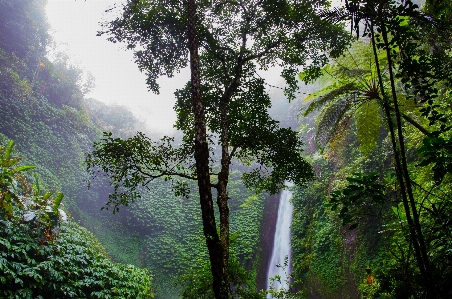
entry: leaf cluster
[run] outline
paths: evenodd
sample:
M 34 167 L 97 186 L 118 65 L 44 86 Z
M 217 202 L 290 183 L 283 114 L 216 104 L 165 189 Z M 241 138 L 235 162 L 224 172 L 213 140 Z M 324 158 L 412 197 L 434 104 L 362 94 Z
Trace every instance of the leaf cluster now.
M 378 173 L 363 174 L 361 173 L 353 173 L 351 177 L 346 178 L 348 185 L 343 189 L 332 192 L 330 200 L 327 206 L 336 212 L 339 208 L 339 217 L 342 221 L 342 225 L 352 224 L 349 229 L 353 229 L 357 227 L 359 222 L 359 219 L 364 216 L 363 213 L 371 212 L 373 205 L 380 205 L 385 202 L 384 186 L 378 183 Z
M 436 184 L 440 184 L 444 177 L 447 173 L 452 174 L 452 139 L 446 140 L 441 137 L 437 138 L 423 138 L 423 145 L 419 149 L 418 153 L 423 159 L 417 166 L 425 166 L 432 165 L 431 168 L 433 172 L 433 176 Z
M 38 184 L 33 186 L 33 194 L 23 193 L 28 192 L 31 188 L 16 188 L 17 179 L 22 180 L 22 186 L 29 186 L 23 176 L 18 176 L 19 172 L 32 168 L 28 166 L 12 168 L 20 159 L 10 157 L 13 143 L 11 141 L 7 149 L 0 147 L 2 174 L 2 198 L 3 205 L 0 210 L 0 224 L 1 228 L 0 239 L 0 281 L 1 287 L 0 296 L 6 298 L 54 298 L 58 297 L 73 298 L 107 298 L 112 296 L 124 298 L 152 298 L 151 285 L 151 278 L 148 272 L 131 266 L 114 264 L 107 257 L 103 248 L 92 235 L 69 219 L 69 223 L 66 214 L 59 208 L 63 195 L 59 194 L 50 202 L 51 193 L 47 192 L 42 195 Z M 17 199 L 6 205 L 7 194 L 15 194 L 11 198 Z
M 113 212 L 119 211 L 119 205 L 127 205 L 135 199 L 140 197 L 137 187 L 144 187 L 157 178 L 162 178 L 166 181 L 176 176 L 189 179 L 195 179 L 195 175 L 193 174 L 192 149 L 187 146 L 178 148 L 173 147 L 174 138 L 164 137 L 158 142 L 154 142 L 139 131 L 135 136 L 124 140 L 120 138 L 113 138 L 111 133 L 104 133 L 104 138 L 94 144 L 95 150 L 87 154 L 86 159 L 87 169 L 94 178 L 100 172 L 109 176 L 114 189 L 114 193 L 110 195 L 110 200 L 106 205 L 113 205 Z M 188 196 L 188 191 L 187 186 L 182 181 L 175 185 L 177 194 Z

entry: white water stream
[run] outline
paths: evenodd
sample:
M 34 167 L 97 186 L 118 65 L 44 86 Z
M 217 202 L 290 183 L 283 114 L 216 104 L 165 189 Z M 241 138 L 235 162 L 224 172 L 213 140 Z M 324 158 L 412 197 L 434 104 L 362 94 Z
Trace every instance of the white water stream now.
M 290 227 L 292 220 L 293 205 L 289 202 L 292 195 L 292 191 L 287 190 L 283 190 L 280 195 L 279 206 L 272 253 L 267 274 L 267 289 L 269 289 L 271 285 L 270 278 L 274 277 L 279 274 L 281 282 L 273 281 L 273 289 L 278 290 L 282 288 L 287 289 L 288 287 L 286 281 L 288 280 L 287 275 L 290 274 L 291 266 L 291 249 L 290 240 L 291 238 Z M 277 267 L 277 265 L 283 266 L 285 261 L 287 255 L 287 266 L 285 270 L 281 267 Z M 294 184 L 286 183 L 286 186 L 290 187 Z M 269 294 L 266 298 L 273 298 Z

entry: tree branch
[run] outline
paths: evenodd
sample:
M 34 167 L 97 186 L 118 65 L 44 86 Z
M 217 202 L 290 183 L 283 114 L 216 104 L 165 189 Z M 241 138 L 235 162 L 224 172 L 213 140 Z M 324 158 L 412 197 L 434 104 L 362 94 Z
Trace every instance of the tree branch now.
M 237 146 L 234 146 L 230 154 L 229 158 L 229 162 L 231 162 L 231 161 L 234 156 L 236 152 L 239 147 L 240 146 L 235 145 Z
M 415 127 L 421 132 L 428 137 L 432 138 L 434 136 L 428 130 L 423 127 L 418 123 L 412 119 L 412 118 L 405 114 L 401 112 L 400 111 L 400 116 L 401 114 L 402 118 Z M 394 111 L 396 110 L 392 107 L 390 107 L 390 110 Z
M 250 61 L 254 59 L 260 58 L 264 56 L 269 53 L 270 53 L 270 51 L 280 45 L 282 42 L 281 38 L 278 39 L 278 40 L 268 45 L 265 50 L 259 53 L 250 55 L 244 58 L 243 61 L 246 62 Z

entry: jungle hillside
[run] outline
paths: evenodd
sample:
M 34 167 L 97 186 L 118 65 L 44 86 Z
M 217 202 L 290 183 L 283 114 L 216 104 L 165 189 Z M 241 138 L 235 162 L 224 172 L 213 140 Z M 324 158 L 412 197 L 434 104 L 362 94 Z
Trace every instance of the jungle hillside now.
M 215 298 L 400 299 L 411 298 L 444 299 L 452 297 L 452 95 L 452 5 L 450 1 L 372 0 L 346 0 L 335 2 L 312 0 L 232 0 L 228 1 L 128 0 L 106 3 L 92 35 L 118 46 L 114 51 L 128 53 L 131 66 L 140 71 L 140 85 L 148 90 L 146 101 L 151 102 L 171 86 L 174 117 L 173 130 L 164 132 L 151 125 L 166 118 L 160 105 L 130 107 L 137 92 L 127 89 L 128 74 L 122 64 L 111 60 L 123 82 L 123 104 L 96 99 L 96 79 L 86 66 L 82 67 L 72 55 L 59 50 L 48 16 L 48 0 L 0 0 L 0 298 Z M 81 14 L 76 20 L 81 27 L 85 19 Z M 284 231 L 289 238 L 279 242 Z

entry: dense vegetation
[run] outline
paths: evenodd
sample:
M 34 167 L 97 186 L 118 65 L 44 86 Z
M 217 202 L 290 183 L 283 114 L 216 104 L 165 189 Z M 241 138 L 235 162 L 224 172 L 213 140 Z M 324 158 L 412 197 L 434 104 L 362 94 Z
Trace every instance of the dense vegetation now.
M 293 266 L 293 289 L 286 291 L 272 290 L 273 296 L 279 298 L 450 298 L 452 273 L 451 156 L 451 61 L 450 54 L 451 14 L 449 1 L 427 1 L 422 9 L 407 1 L 347 1 L 344 8 L 327 9 L 309 4 L 309 14 L 300 13 L 307 7 L 291 5 L 292 1 L 248 1 L 200 2 L 198 14 L 207 14 L 212 24 L 228 23 L 229 33 L 201 22 L 197 23 L 201 68 L 201 89 L 205 96 L 206 122 L 214 134 L 209 141 L 221 145 L 211 148 L 215 158 L 239 153 L 227 172 L 218 158 L 211 170 L 224 175 L 221 179 L 212 177 L 211 183 L 222 193 L 219 182 L 227 177 L 228 233 L 215 230 L 229 253 L 225 264 L 233 296 L 240 298 L 264 298 L 256 289 L 256 273 L 260 263 L 258 245 L 267 194 L 253 191 L 277 191 L 287 174 L 298 179 L 292 201 L 295 207 L 292 228 Z M 63 54 L 54 54 L 52 60 L 46 57 L 50 38 L 44 10 L 46 1 L 4 0 L 0 2 L 0 148 L 2 160 L 0 210 L 0 297 L 11 298 L 147 298 L 213 298 L 212 275 L 199 206 L 199 191 L 193 179 L 193 116 L 190 85 L 177 93 L 178 128 L 183 130 L 182 149 L 150 142 L 151 146 L 187 158 L 181 168 L 187 176 L 173 185 L 167 175 L 153 179 L 151 189 L 135 184 L 133 200 L 123 200 L 121 180 L 117 180 L 117 194 L 105 175 L 95 169 L 96 179 L 89 178 L 84 161 L 94 144 L 113 144 L 118 152 L 148 141 L 144 135 L 135 134 L 144 127 L 125 108 L 108 106 L 85 97 L 94 83 Z M 123 20 L 117 19 L 108 30 L 119 40 L 128 40 L 130 48 L 137 48 L 137 62 L 148 73 L 150 88 L 156 91 L 155 76 L 172 72 L 187 64 L 186 20 L 178 1 L 168 1 L 172 6 L 162 6 L 159 1 L 128 1 Z M 297 127 L 283 118 L 279 124 L 269 114 L 271 103 L 266 82 L 256 74 L 259 65 L 267 67 L 274 62 L 281 63 L 288 84 L 285 93 L 292 100 L 296 94 L 296 67 L 305 64 L 310 54 L 315 64 L 299 74 L 301 81 L 318 83 L 319 90 L 305 98 L 299 119 L 299 134 L 285 127 Z M 357 40 L 339 56 L 350 37 L 342 31 L 344 22 L 349 22 Z M 261 164 L 276 169 L 275 176 L 267 181 L 264 173 L 254 172 Z M 308 16 L 323 26 L 290 27 L 304 22 Z M 182 38 L 163 38 L 158 45 L 150 43 L 155 34 Z M 15 158 L 20 155 L 37 168 L 28 167 Z M 222 119 L 221 108 L 227 107 L 230 119 Z M 160 58 L 152 45 L 161 47 L 165 60 Z M 223 213 L 220 206 L 212 210 L 216 219 Z M 311 170 L 315 180 L 302 186 Z M 16 141 L 16 152 L 7 147 L 11 139 Z M 98 158 L 108 159 L 107 152 L 99 152 Z M 370 267 L 375 281 L 365 276 Z M 149 20 L 148 13 L 163 17 Z M 290 172 L 302 164 L 301 173 Z M 160 12 L 172 12 L 165 20 Z M 280 107 L 271 107 L 275 112 L 283 114 Z M 143 27 L 150 26 L 157 31 L 145 31 Z M 258 187 L 250 192 L 244 185 Z M 171 54 L 164 46 L 173 46 Z M 293 40 L 287 32 L 296 33 Z
M 101 210 L 109 200 L 108 195 L 112 190 L 104 178 L 88 183 L 88 175 L 83 164 L 84 157 L 94 142 L 100 139 L 103 131 L 113 132 L 114 136 L 126 138 L 144 126 L 125 108 L 107 106 L 93 99 L 86 98 L 87 93 L 94 83 L 85 79 L 83 72 L 71 63 L 68 57 L 60 53 L 55 55 L 52 61 L 46 57 L 46 47 L 50 39 L 44 13 L 45 1 L 21 1 L 19 6 L 10 1 L 1 1 L 2 23 L 0 53 L 0 143 L 6 147 L 10 139 L 15 140 L 17 152 L 25 156 L 30 165 L 34 165 L 42 189 L 60 191 L 65 194 L 64 210 L 96 236 L 114 261 L 147 268 L 153 272 L 153 289 L 158 298 L 173 298 L 179 295 L 184 284 L 175 285 L 177 277 L 186 272 L 194 273 L 205 268 L 206 253 L 201 236 L 202 228 L 195 192 L 188 199 L 174 196 L 170 184 L 161 180 L 152 191 L 142 190 L 142 199 L 122 209 L 114 215 L 109 210 Z M 231 233 L 234 237 L 234 259 L 239 259 L 250 271 L 248 280 L 253 284 L 256 276 L 259 230 L 262 217 L 264 195 L 254 196 L 243 187 L 238 173 L 234 171 L 231 175 L 230 192 L 231 198 Z M 37 30 L 17 33 L 18 28 L 36 28 Z M 19 14 L 27 17 L 20 19 Z
M 361 29 L 364 38 L 353 45 L 344 56 L 334 60 L 330 65 L 322 70 L 323 89 L 307 98 L 308 104 L 303 112 L 312 120 L 306 126 L 313 166 L 316 170 L 317 182 L 305 190 L 299 189 L 294 196 L 295 211 L 293 227 L 294 275 L 310 298 L 354 298 L 360 293 L 363 298 L 449 298 L 452 292 L 449 284 L 451 272 L 450 255 L 451 210 L 450 141 L 450 71 L 443 68 L 450 65 L 450 8 L 428 2 L 423 12 L 410 1 L 366 2 L 350 1 L 342 16 L 349 14 L 357 31 Z M 366 282 L 365 267 L 371 267 L 376 280 L 372 285 Z M 359 23 L 367 25 L 364 29 L 359 27 Z M 301 73 L 300 78 L 305 79 L 307 74 Z
M 1 228 L 0 239 L 1 248 L 0 263 L 1 298 L 109 298 L 113 297 L 128 298 L 151 298 L 151 276 L 147 271 L 130 265 L 114 264 L 109 258 L 104 248 L 93 235 L 69 218 L 60 207 L 63 197 L 62 192 L 54 196 L 49 192 L 44 192 L 40 187 L 38 177 L 35 175 L 35 184 L 28 183 L 23 172 L 34 168 L 34 166 L 18 165 L 21 159 L 12 155 L 13 141 L 6 147 L 0 146 L 0 224 Z

